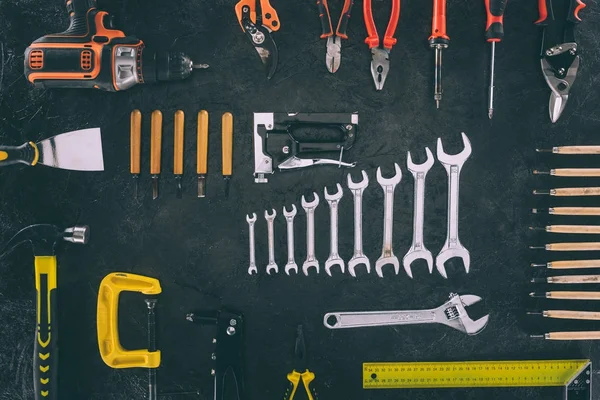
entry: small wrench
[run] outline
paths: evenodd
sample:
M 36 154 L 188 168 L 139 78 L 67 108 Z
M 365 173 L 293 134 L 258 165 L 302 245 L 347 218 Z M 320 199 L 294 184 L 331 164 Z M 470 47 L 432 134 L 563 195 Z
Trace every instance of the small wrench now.
M 354 253 L 348 264 L 348 271 L 352 277 L 356 277 L 355 268 L 357 265 L 364 264 L 369 274 L 371 270 L 370 262 L 363 252 L 362 229 L 362 201 L 363 193 L 369 183 L 368 174 L 363 170 L 361 170 L 363 180 L 357 183 L 353 182 L 351 178 L 351 174 L 347 174 L 347 186 L 352 192 L 354 200 Z
M 308 277 L 308 271 L 310 267 L 315 267 L 318 275 L 319 271 L 319 263 L 315 255 L 315 245 L 314 222 L 314 214 L 315 210 L 319 204 L 319 198 L 317 193 L 313 193 L 315 199 L 311 203 L 307 202 L 304 196 L 302 196 L 301 203 L 304 210 L 307 216 L 307 236 L 306 240 L 307 250 L 307 257 L 302 266 L 303 273 Z
M 335 265 L 339 265 L 343 274 L 345 271 L 345 263 L 338 253 L 338 213 L 339 203 L 343 195 L 343 190 L 340 184 L 336 184 L 337 192 L 331 195 L 328 192 L 327 187 L 324 188 L 324 197 L 329 205 L 330 211 L 330 253 L 328 258 L 325 263 L 325 270 L 328 275 L 331 276 L 331 268 Z
M 440 323 L 470 335 L 476 335 L 484 329 L 488 322 L 489 314 L 474 321 L 470 318 L 465 307 L 475 304 L 482 300 L 479 296 L 471 295 L 461 295 L 450 293 L 449 301 L 434 309 L 423 310 L 356 312 L 336 312 L 324 314 L 324 326 L 330 329 L 356 328 L 361 327 L 407 325 L 433 323 Z
M 381 174 L 381 168 L 378 166 L 377 173 L 377 180 L 384 192 L 384 234 L 382 253 L 380 257 L 376 262 L 375 268 L 378 276 L 383 277 L 382 266 L 389 264 L 393 265 L 396 276 L 399 272 L 399 263 L 398 259 L 393 252 L 393 243 L 392 239 L 393 235 L 393 218 L 394 196 L 394 192 L 396 185 L 402 180 L 402 173 L 398 164 L 394 163 L 395 170 L 396 174 L 392 178 L 384 179 Z
M 470 255 L 468 250 L 460 243 L 458 235 L 459 209 L 459 193 L 460 173 L 463 165 L 470 155 L 472 150 L 470 142 L 464 131 L 462 134 L 464 148 L 459 154 L 449 155 L 444 152 L 441 137 L 437 141 L 437 157 L 446 170 L 448 177 L 448 208 L 447 237 L 445 243 L 436 258 L 436 267 L 439 273 L 446 279 L 447 275 L 444 265 L 446 261 L 452 258 L 458 257 L 462 259 L 467 274 L 469 272 L 470 260 Z
M 288 259 L 287 263 L 284 270 L 287 275 L 290 275 L 290 270 L 294 270 L 297 275 L 298 271 L 298 267 L 295 261 L 294 248 L 295 250 L 294 241 L 294 231 L 293 224 L 294 218 L 297 213 L 296 207 L 293 203 L 292 207 L 292 211 L 288 212 L 285 206 L 283 208 L 283 214 L 286 219 L 287 231 L 287 237 Z
M 415 181 L 414 190 L 414 204 L 413 227 L 413 240 L 410 248 L 403 259 L 403 266 L 408 276 L 412 279 L 411 263 L 418 259 L 422 259 L 426 261 L 428 266 L 429 272 L 432 273 L 433 267 L 433 260 L 431 252 L 425 247 L 423 238 L 424 210 L 425 182 L 427 173 L 431 168 L 434 162 L 433 154 L 427 146 L 426 148 L 427 160 L 422 164 L 417 164 L 413 163 L 410 150 L 407 155 L 407 168 L 411 173 Z
M 255 252 L 255 234 L 254 227 L 257 217 L 255 213 L 252 213 L 252 217 L 249 215 L 246 216 L 246 220 L 249 226 L 249 244 L 250 264 L 248 270 L 249 275 L 255 274 L 259 273 L 256 265 Z
M 274 220 L 277 214 L 275 209 L 272 209 L 272 213 L 270 216 L 267 210 L 265 210 L 265 219 L 267 220 L 268 234 L 268 242 L 269 262 L 266 268 L 266 272 L 270 275 L 272 270 L 276 273 L 278 273 L 278 266 L 275 261 L 274 250 Z

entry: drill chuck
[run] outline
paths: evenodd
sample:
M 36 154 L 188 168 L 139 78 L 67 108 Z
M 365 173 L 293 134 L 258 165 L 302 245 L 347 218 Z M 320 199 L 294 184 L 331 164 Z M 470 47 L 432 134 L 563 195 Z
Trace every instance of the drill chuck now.
M 190 76 L 193 68 L 193 62 L 188 56 L 183 53 L 155 52 L 150 52 L 145 49 L 142 58 L 142 71 L 144 82 L 149 83 L 160 81 L 164 81 L 183 80 Z

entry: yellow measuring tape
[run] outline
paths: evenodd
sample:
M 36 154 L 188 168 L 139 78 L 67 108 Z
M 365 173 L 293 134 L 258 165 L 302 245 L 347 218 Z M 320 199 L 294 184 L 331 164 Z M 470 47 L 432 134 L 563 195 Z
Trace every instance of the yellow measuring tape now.
M 363 363 L 363 389 L 447 388 L 488 387 L 565 386 L 565 399 L 568 391 L 591 391 L 591 361 L 586 359 L 579 360 L 538 360 L 516 361 L 477 361 L 455 362 L 406 362 L 384 363 Z

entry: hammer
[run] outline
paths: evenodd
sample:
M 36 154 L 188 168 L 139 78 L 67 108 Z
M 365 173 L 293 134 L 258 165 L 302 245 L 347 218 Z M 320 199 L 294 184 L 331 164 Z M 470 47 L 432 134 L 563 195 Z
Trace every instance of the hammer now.
M 30 243 L 34 252 L 35 282 L 37 295 L 36 308 L 37 321 L 35 334 L 33 366 L 34 390 L 34 396 L 36 400 L 58 400 L 57 392 L 58 342 L 56 297 L 57 293 L 57 264 L 55 250 L 57 243 L 63 240 L 74 243 L 86 244 L 89 238 L 89 226 L 74 226 L 61 231 L 58 227 L 48 224 L 35 224 L 27 227 L 18 232 L 6 245 L 2 255 L 19 245 L 26 242 Z

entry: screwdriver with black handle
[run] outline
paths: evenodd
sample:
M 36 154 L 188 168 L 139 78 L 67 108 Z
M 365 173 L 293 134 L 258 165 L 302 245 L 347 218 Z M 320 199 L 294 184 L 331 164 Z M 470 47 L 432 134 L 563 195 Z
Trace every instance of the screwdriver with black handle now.
M 490 81 L 488 96 L 488 115 L 489 119 L 492 119 L 494 111 L 494 90 L 495 68 L 495 49 L 496 43 L 501 42 L 504 36 L 503 21 L 507 0 L 484 0 L 486 9 L 487 17 L 486 30 L 485 35 L 487 42 L 491 43 Z

